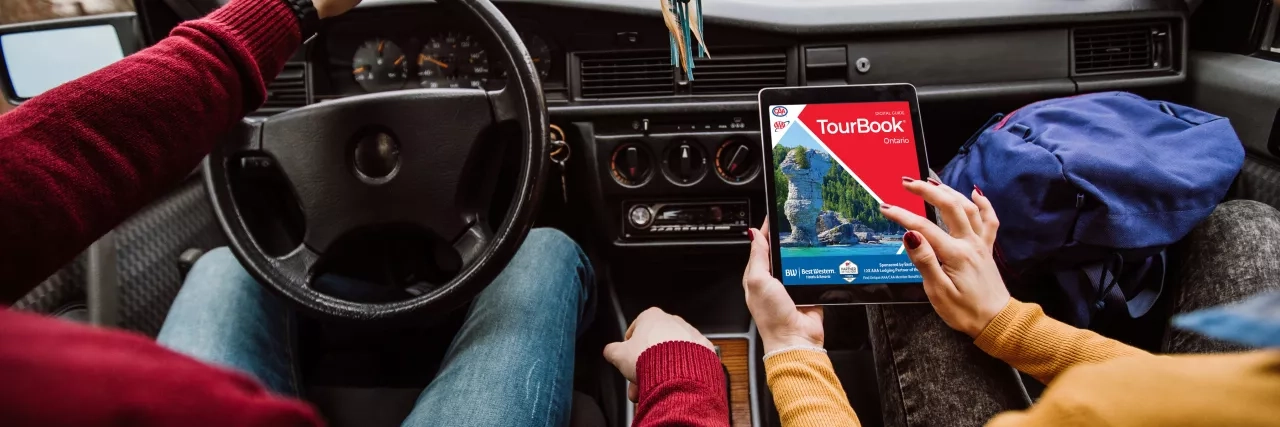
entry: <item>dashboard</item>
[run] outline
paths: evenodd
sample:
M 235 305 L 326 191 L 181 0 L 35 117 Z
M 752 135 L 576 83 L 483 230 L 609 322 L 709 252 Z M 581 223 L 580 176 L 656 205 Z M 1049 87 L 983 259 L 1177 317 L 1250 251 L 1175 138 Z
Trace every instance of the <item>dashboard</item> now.
M 552 122 L 564 129 L 575 158 L 566 173 L 566 188 L 595 218 L 587 218 L 609 245 L 623 251 L 654 246 L 699 248 L 744 244 L 743 224 L 760 223 L 770 201 L 764 200 L 759 162 L 762 152 L 754 99 L 761 88 L 907 82 L 919 89 L 930 164 L 940 169 L 970 134 L 996 112 L 1006 112 L 1036 100 L 1101 90 L 1168 91 L 1185 80 L 1186 5 L 1176 0 L 838 0 L 799 0 L 792 2 L 721 0 L 706 2 L 706 39 L 711 56 L 697 60 L 691 80 L 671 67 L 668 34 L 655 2 L 635 0 L 511 0 L 495 2 L 524 42 L 537 69 Z M 495 42 L 467 32 L 468 18 L 439 3 L 402 0 L 366 0 L 354 11 L 334 19 L 304 51 L 306 103 L 387 91 L 422 88 L 498 89 L 507 66 L 485 52 Z M 668 221 L 654 228 L 651 219 Z

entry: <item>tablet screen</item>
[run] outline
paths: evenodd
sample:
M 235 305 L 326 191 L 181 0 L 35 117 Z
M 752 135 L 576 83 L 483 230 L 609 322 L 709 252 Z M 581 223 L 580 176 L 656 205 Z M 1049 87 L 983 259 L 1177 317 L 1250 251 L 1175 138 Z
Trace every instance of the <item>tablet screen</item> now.
M 909 259 L 902 242 L 905 229 L 881 215 L 880 206 L 885 203 L 901 207 L 926 217 L 924 200 L 902 188 L 902 176 L 921 179 L 921 169 L 910 103 L 906 101 L 774 105 L 767 106 L 774 173 L 776 227 L 771 236 L 779 247 L 783 285 L 838 285 L 920 283 L 922 278 Z

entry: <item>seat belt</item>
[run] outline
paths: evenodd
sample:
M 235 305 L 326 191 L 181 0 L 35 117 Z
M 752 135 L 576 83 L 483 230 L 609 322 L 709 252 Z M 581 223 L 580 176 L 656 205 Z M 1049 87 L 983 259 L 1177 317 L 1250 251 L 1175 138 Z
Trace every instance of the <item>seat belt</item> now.
M 90 323 L 95 326 L 114 327 L 119 324 L 120 288 L 120 282 L 114 231 L 109 231 L 89 247 L 86 254 L 87 264 L 86 296 Z

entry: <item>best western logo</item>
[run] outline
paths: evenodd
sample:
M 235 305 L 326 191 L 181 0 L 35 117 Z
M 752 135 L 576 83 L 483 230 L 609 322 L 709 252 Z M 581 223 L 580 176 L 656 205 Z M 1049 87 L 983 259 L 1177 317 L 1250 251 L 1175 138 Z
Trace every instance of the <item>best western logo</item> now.
M 816 120 L 822 134 L 840 134 L 863 133 L 885 133 L 904 132 L 903 125 L 905 122 L 895 118 L 890 118 L 884 121 L 872 121 L 865 118 L 860 118 L 851 122 L 834 122 L 827 120 Z

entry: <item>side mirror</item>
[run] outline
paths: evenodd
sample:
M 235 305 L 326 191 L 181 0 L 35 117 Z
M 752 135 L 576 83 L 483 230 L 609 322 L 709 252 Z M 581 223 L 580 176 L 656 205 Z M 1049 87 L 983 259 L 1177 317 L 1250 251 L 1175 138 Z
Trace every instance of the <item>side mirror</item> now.
M 23 23 L 0 26 L 0 89 L 6 102 L 15 105 L 60 85 L 100 69 L 140 50 L 143 43 L 138 28 L 137 15 L 132 12 L 119 13 Z

